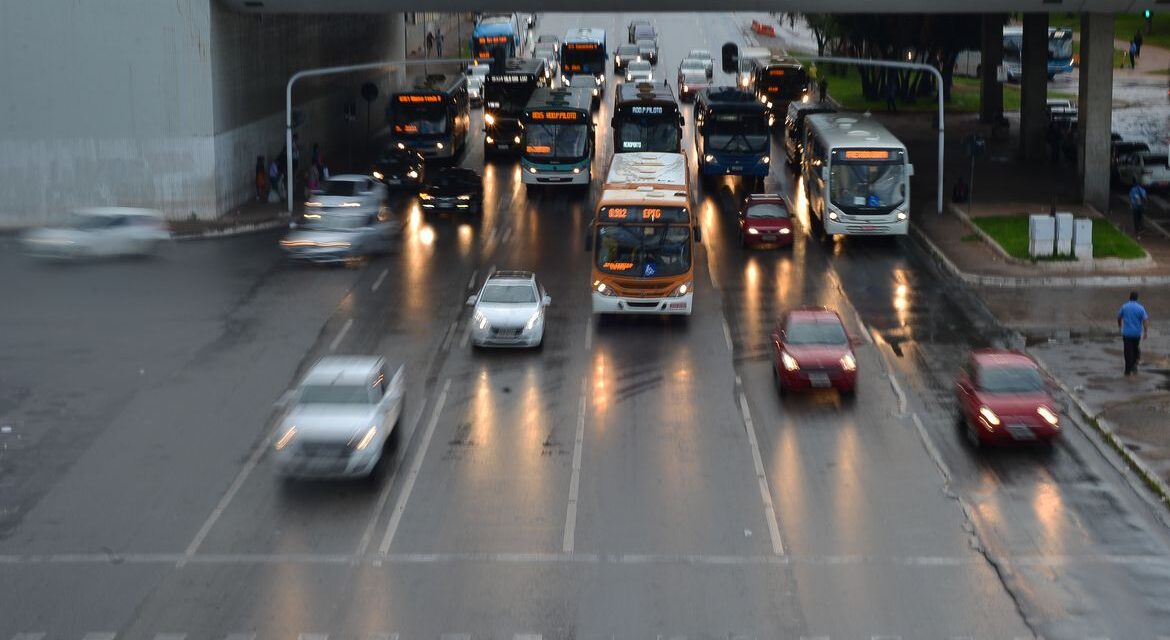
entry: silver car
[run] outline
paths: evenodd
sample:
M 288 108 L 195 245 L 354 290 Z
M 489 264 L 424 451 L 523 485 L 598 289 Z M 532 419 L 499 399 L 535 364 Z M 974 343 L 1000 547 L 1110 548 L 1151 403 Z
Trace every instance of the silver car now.
M 490 68 L 485 64 L 473 63 L 466 69 L 467 79 L 467 85 L 468 97 L 472 104 L 482 104 L 483 98 L 483 85 Z
M 653 82 L 653 69 L 651 63 L 642 59 L 627 63 L 625 77 L 626 82 Z
M 543 341 L 545 310 L 551 303 L 551 299 L 537 281 L 533 273 L 526 271 L 498 271 L 488 277 L 479 293 L 468 298 L 467 304 L 474 308 L 471 323 L 471 339 L 474 346 L 540 347 Z
M 687 55 L 686 59 L 698 60 L 703 62 L 705 67 L 705 73 L 708 79 L 713 78 L 713 59 L 709 50 L 705 49 L 691 49 Z
M 306 206 L 303 222 L 291 224 L 293 230 L 279 243 L 287 257 L 293 260 L 317 263 L 349 263 L 374 254 L 387 252 L 394 238 L 400 234 L 401 226 L 382 205 L 387 189 L 385 185 L 369 176 L 355 175 L 340 175 L 325 182 L 322 190 L 314 194 Z
M 33 230 L 22 235 L 22 244 L 25 252 L 37 258 L 65 260 L 87 258 L 153 255 L 171 236 L 162 214 L 154 210 L 124 207 L 98 207 L 78 210 L 72 213 L 64 225 Z
M 404 392 L 404 371 L 401 366 L 388 378 L 385 359 L 373 356 L 325 357 L 312 367 L 297 387 L 286 395 L 278 405 L 287 410 L 280 421 L 274 445 L 274 456 L 278 472 L 285 476 L 326 478 L 365 477 L 373 473 L 384 452 L 394 441 L 402 411 Z

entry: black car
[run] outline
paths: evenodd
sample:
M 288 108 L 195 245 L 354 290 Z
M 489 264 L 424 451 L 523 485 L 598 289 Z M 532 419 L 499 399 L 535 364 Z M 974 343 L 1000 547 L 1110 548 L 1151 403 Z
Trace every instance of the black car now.
M 385 184 L 389 187 L 400 187 L 417 188 L 423 185 L 426 177 L 424 156 L 419 152 L 409 149 L 400 149 L 395 146 L 391 146 L 384 151 L 373 164 L 371 175 Z
M 636 60 L 639 56 L 639 50 L 636 44 L 622 44 L 616 50 L 613 59 L 613 69 L 615 75 L 621 75 L 625 70 L 627 64 L 631 61 Z
M 459 167 L 445 167 L 431 173 L 419 194 L 420 203 L 424 211 L 464 211 L 481 213 L 483 209 L 483 186 L 481 176 L 473 170 Z

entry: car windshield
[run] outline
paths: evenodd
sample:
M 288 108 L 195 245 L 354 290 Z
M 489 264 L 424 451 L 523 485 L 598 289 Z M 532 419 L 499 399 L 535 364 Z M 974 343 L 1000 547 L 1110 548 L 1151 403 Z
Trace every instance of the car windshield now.
M 644 72 L 648 73 L 652 71 L 652 66 L 649 62 L 640 60 L 629 63 L 628 67 L 628 71 L 633 72 Z
M 321 195 L 332 196 L 354 196 L 360 194 L 359 184 L 358 182 L 346 180 L 328 180 L 323 183 L 321 190 Z
M 697 73 L 701 73 L 705 74 L 706 65 L 702 61 L 693 59 L 687 59 L 682 62 L 681 69 L 684 73 L 690 72 Z
M 991 366 L 982 368 L 979 372 L 979 387 L 981 391 L 994 394 L 1006 394 L 1039 392 L 1044 390 L 1044 382 L 1037 368 L 1026 366 Z
M 690 242 L 690 228 L 680 225 L 632 225 L 616 224 L 599 226 L 598 233 L 597 267 L 604 272 L 635 277 L 660 277 L 680 275 L 687 272 L 691 265 Z
M 746 210 L 746 218 L 789 218 L 789 213 L 785 207 L 773 203 L 753 204 Z
M 647 114 L 639 115 L 622 113 L 620 117 L 615 119 L 617 124 L 615 131 L 615 146 L 622 151 L 657 152 L 675 153 L 679 150 L 682 133 L 676 114 Z
M 302 388 L 298 404 L 372 404 L 371 395 L 368 388 L 363 385 L 335 384 L 333 385 L 307 385 Z
M 841 324 L 836 321 L 789 321 L 786 333 L 786 343 L 793 345 L 844 345 L 848 343 L 848 338 Z
M 121 226 L 125 224 L 126 221 L 124 216 L 110 215 L 90 215 L 77 213 L 70 216 L 66 226 L 76 229 L 98 229 Z
M 536 295 L 534 287 L 528 284 L 490 284 L 485 286 L 479 298 L 479 302 L 487 304 L 528 304 L 536 302 Z
M 654 41 L 649 39 L 641 39 L 636 42 L 637 48 L 642 49 L 652 49 L 656 46 Z
M 634 45 L 623 45 L 617 48 L 616 54 L 620 56 L 627 57 L 636 57 L 639 53 L 639 48 Z
M 904 172 L 904 165 L 896 163 L 834 163 L 830 170 L 830 196 L 832 203 L 844 211 L 859 213 L 886 213 L 902 203 L 905 199 Z

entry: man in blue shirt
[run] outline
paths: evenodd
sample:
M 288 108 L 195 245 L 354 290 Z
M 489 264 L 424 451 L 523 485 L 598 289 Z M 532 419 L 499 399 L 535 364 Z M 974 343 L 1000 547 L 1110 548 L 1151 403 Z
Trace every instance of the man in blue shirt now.
M 1133 218 L 1134 232 L 1136 237 L 1140 239 L 1144 230 L 1144 205 L 1147 199 L 1147 193 L 1140 183 L 1135 183 L 1129 192 L 1129 199 Z
M 1137 364 L 1140 359 L 1140 342 L 1142 338 L 1148 336 L 1148 313 L 1138 301 L 1138 293 L 1134 291 L 1129 294 L 1129 301 L 1124 304 L 1118 312 L 1117 321 L 1122 335 L 1124 346 L 1124 359 L 1125 367 L 1124 374 L 1128 376 L 1135 373 Z

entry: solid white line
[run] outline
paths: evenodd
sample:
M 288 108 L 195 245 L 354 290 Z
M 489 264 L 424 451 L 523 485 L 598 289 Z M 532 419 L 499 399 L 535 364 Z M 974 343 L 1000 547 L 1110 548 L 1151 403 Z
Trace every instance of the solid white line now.
M 949 484 L 953 477 L 949 468 L 930 437 L 916 411 L 911 416 L 913 422 L 928 453 L 939 470 L 945 481 Z
M 467 289 L 472 289 L 475 287 L 477 275 L 478 275 L 478 270 L 474 270 L 470 277 L 467 285 Z
M 329 346 L 329 351 L 335 351 L 350 329 L 354 322 L 352 318 L 348 318 L 338 334 L 331 342 Z
M 425 458 L 431 440 L 447 398 L 451 383 L 451 379 L 447 378 L 439 395 L 420 444 L 419 450 L 413 463 L 379 549 L 380 555 L 385 556 L 388 552 L 402 517 Z
M 114 640 L 117 634 L 113 632 L 90 632 L 83 635 L 83 640 Z
M 569 494 L 563 540 L 563 552 L 567 554 L 573 553 L 575 542 L 575 530 L 577 514 L 581 465 L 585 423 L 587 381 L 583 379 L 581 389 L 578 411 Z
M 184 558 L 178 561 L 177 565 L 181 567 L 195 554 L 210 531 L 241 487 L 247 478 L 256 467 L 262 455 L 268 450 L 277 432 L 273 430 L 251 454 L 226 492 L 206 520 L 184 552 Z
M 730 328 L 725 316 L 721 318 L 723 334 L 724 336 L 726 345 L 729 352 L 733 352 L 733 343 Z
M 590 352 L 592 348 L 593 319 L 591 314 L 587 320 L 585 331 L 585 351 Z
M 387 276 L 389 272 L 388 269 L 384 269 L 380 274 L 376 280 L 371 287 L 371 292 L 376 292 L 380 287 Z
M 398 433 L 398 449 L 394 460 L 395 466 L 392 474 L 386 481 L 380 495 L 376 506 L 359 543 L 355 556 L 361 556 L 365 554 L 372 540 L 375 528 L 382 515 L 404 459 L 406 450 L 405 445 L 408 435 L 414 433 L 425 410 L 426 400 L 419 407 L 414 417 L 410 422 L 411 426 L 409 433 Z M 402 423 L 398 428 L 402 429 Z
M 737 387 L 740 388 L 739 395 L 739 402 L 752 452 L 757 479 L 763 502 L 772 545 L 773 553 L 777 555 L 784 555 L 784 549 L 771 496 L 753 423 L 745 394 L 743 393 L 740 380 L 737 375 Z
M 458 320 L 456 320 L 451 323 L 447 332 L 441 345 L 441 351 L 447 351 L 449 348 L 457 328 Z
M 472 324 L 470 319 L 466 325 L 465 325 L 460 342 L 460 348 L 465 349 L 469 346 L 470 336 L 472 329 Z
M 892 367 L 887 367 L 887 376 L 894 391 L 898 399 L 899 415 L 904 415 L 907 409 L 907 398 L 900 385 L 896 376 L 893 371 Z

